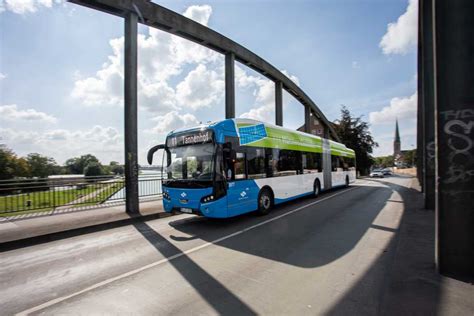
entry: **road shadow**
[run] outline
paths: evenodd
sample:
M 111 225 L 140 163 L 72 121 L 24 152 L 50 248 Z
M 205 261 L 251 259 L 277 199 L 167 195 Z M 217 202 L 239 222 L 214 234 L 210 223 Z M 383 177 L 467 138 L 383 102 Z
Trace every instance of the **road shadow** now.
M 168 261 L 186 280 L 201 296 L 205 300 L 221 315 L 225 314 L 240 315 L 257 315 L 255 312 L 222 284 L 203 269 L 180 250 L 154 230 L 145 222 L 138 222 L 133 224 L 137 231 L 165 258 L 178 257 Z
M 372 263 L 370 267 L 331 309 L 326 314 L 331 315 L 398 315 L 402 314 L 417 315 L 436 315 L 440 307 L 439 302 L 442 291 L 442 279 L 435 269 L 434 258 L 434 212 L 423 209 L 422 196 L 418 190 L 380 179 L 375 180 L 367 179 L 368 183 L 374 183 L 370 191 L 362 187 L 335 198 L 331 199 L 265 225 L 267 229 L 256 229 L 249 233 L 239 235 L 219 242 L 218 246 L 303 268 L 313 268 L 333 262 L 350 252 L 369 229 L 377 229 L 393 233 L 393 237 L 382 254 Z M 213 241 L 211 231 L 224 231 L 229 227 L 250 227 L 255 218 L 247 215 L 227 220 L 211 220 L 200 218 L 185 219 L 169 223 L 176 230 L 208 242 Z M 403 204 L 404 210 L 398 229 L 373 224 L 375 218 L 390 201 Z M 275 209 L 273 216 L 279 216 L 288 211 L 288 204 Z M 403 201 L 396 201 L 390 197 L 397 191 Z M 358 194 L 364 196 L 365 203 L 353 200 Z M 300 202 L 295 202 L 290 208 L 298 207 Z M 393 177 L 408 178 L 412 177 L 394 175 Z M 367 200 L 372 202 L 366 205 Z
M 252 230 L 252 233 L 246 233 L 221 241 L 217 245 L 240 252 L 304 268 L 312 268 L 325 265 L 343 256 L 353 249 L 371 226 L 375 218 L 386 205 L 393 191 L 390 187 L 375 186 L 371 188 L 365 186 L 355 189 L 333 198 L 329 199 L 303 209 L 288 216 L 284 216 L 275 221 L 266 224 L 264 229 L 259 227 Z M 178 231 L 192 237 L 186 238 L 170 236 L 175 241 L 185 241 L 191 239 L 201 239 L 207 242 L 211 242 L 221 237 L 262 222 L 261 218 L 252 214 L 223 220 L 211 220 L 204 218 L 188 218 L 170 222 L 169 225 Z M 275 207 L 270 216 L 264 217 L 265 221 L 280 216 L 298 207 L 303 207 L 308 204 L 308 199 Z M 364 199 L 356 199 L 360 195 L 364 195 Z M 311 249 L 309 253 L 299 249 Z M 367 206 L 367 199 L 373 201 Z M 319 198 L 323 199 L 329 195 L 324 195 Z M 302 248 L 301 244 L 308 244 Z
M 382 180 L 376 180 L 386 185 L 392 190 L 398 192 L 403 200 L 404 210 L 400 223 L 399 229 L 394 231 L 394 236 L 387 247 L 388 255 L 381 255 L 347 292 L 333 306 L 327 315 L 437 315 L 441 293 L 441 278 L 436 271 L 434 261 L 434 213 L 423 208 L 422 197 L 420 191 Z M 367 291 L 380 294 L 373 297 L 373 301 L 367 301 Z M 372 226 L 373 228 L 386 230 L 385 228 Z M 383 282 L 373 282 L 377 278 Z

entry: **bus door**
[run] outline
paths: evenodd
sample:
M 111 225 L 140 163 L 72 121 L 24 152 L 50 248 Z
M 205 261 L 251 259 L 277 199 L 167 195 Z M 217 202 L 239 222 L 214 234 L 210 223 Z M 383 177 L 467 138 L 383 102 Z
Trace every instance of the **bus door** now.
M 332 169 L 331 162 L 331 153 L 329 140 L 325 139 L 322 139 L 323 147 L 323 172 L 324 186 L 324 190 L 330 189 L 332 186 L 332 178 L 331 173 Z
M 256 195 L 259 195 L 255 191 L 252 185 L 252 181 L 247 180 L 246 163 L 246 154 L 243 152 L 235 152 L 234 157 L 229 162 L 226 167 L 226 174 L 228 186 L 227 189 L 228 216 L 235 216 L 249 211 L 256 208 Z

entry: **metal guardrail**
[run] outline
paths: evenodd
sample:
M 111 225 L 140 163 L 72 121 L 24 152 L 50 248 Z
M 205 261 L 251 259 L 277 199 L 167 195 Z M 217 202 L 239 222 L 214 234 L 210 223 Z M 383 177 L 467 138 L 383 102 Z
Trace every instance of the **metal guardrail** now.
M 7 216 L 18 214 L 77 208 L 86 208 L 95 207 L 113 202 L 118 203 L 124 202 L 125 196 L 125 177 L 103 176 L 97 177 L 46 178 L 3 180 L 0 181 L 0 216 Z M 139 175 L 139 197 L 143 198 L 156 196 L 157 197 L 161 196 L 161 177 L 158 175 L 146 175 Z

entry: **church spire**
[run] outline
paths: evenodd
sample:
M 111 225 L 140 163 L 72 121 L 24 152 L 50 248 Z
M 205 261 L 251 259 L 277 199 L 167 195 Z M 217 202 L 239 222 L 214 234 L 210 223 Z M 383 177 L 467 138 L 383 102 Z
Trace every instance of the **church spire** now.
M 401 154 L 401 144 L 399 132 L 398 119 L 396 119 L 395 133 L 394 148 L 394 157 L 395 161 L 399 159 Z
M 398 119 L 396 119 L 396 123 L 395 136 L 395 142 L 399 142 L 400 144 L 400 137 L 399 132 Z

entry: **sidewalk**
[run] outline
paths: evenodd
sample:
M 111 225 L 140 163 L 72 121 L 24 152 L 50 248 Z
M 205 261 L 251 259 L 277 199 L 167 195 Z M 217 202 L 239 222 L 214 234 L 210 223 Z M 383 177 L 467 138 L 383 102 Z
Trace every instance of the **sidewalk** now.
M 438 274 L 434 263 L 435 255 L 435 216 L 434 211 L 423 209 L 423 198 L 420 193 L 420 188 L 417 180 L 413 178 L 411 188 L 400 193 L 410 202 L 405 204 L 406 209 L 399 230 L 399 235 L 396 241 L 396 250 L 391 268 L 387 278 L 387 285 L 382 297 L 379 314 L 384 315 L 474 315 L 474 285 Z
M 69 231 L 80 228 L 90 227 L 103 224 L 114 223 L 130 220 L 137 217 L 164 217 L 168 215 L 163 209 L 161 200 L 150 200 L 140 202 L 140 215 L 132 216 L 126 213 L 124 204 L 107 207 L 80 210 L 72 212 L 54 213 L 55 214 L 48 213 L 44 215 L 25 218 L 0 218 L 0 244 L 8 242 L 20 240 L 62 232 Z

